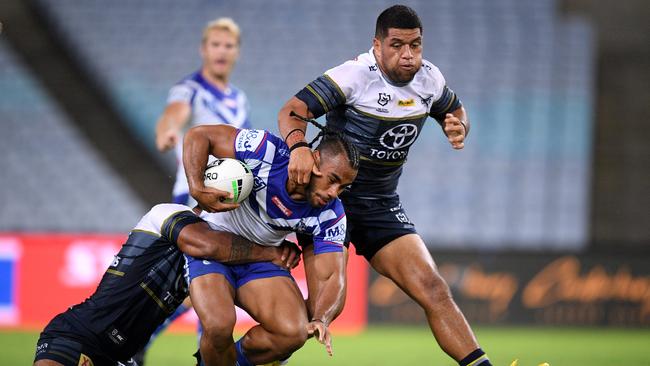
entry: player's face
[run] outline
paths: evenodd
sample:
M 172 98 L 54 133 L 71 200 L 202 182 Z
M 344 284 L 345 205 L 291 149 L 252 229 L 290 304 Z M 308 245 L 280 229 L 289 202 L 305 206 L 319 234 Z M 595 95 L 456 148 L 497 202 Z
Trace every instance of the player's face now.
M 201 53 L 204 68 L 214 77 L 220 78 L 229 76 L 239 55 L 239 45 L 236 36 L 226 30 L 220 29 L 211 29 L 201 47 Z
M 328 156 L 321 159 L 319 154 L 316 158 L 316 163 L 322 175 L 318 176 L 312 174 L 307 191 L 307 199 L 312 207 L 322 207 L 332 200 L 338 197 L 340 193 L 354 181 L 357 171 L 350 166 L 346 156 L 342 153 L 334 156 Z
M 411 29 L 407 29 L 389 28 L 387 36 L 383 39 L 374 38 L 373 43 L 374 53 L 380 68 L 392 81 L 402 83 L 411 81 L 421 66 L 422 62 L 422 36 L 419 28 Z

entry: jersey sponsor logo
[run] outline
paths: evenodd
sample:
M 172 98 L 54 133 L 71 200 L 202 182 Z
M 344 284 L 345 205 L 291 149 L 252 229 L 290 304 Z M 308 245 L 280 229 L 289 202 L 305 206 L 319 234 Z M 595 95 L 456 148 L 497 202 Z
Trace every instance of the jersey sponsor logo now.
M 271 200 L 283 213 L 285 216 L 289 217 L 292 215 L 292 211 L 285 206 L 280 200 L 277 196 L 273 196 Z
M 341 222 L 335 226 L 328 229 L 327 229 L 325 237 L 325 241 L 338 242 L 342 242 L 345 240 L 346 230 L 346 226 L 344 222 Z
M 47 351 L 49 345 L 46 341 L 45 343 L 39 344 L 37 344 L 36 349 L 36 355 L 42 354 L 43 353 Z
M 390 129 L 383 133 L 379 140 L 381 145 L 391 150 L 407 147 L 414 143 L 418 135 L 418 128 L 415 124 L 406 123 L 405 124 L 401 124 Z
M 259 146 L 263 141 L 264 135 L 264 131 L 260 130 L 243 130 L 237 135 L 236 142 L 236 150 L 241 152 L 242 151 L 248 151 L 255 152 Z
M 427 107 L 429 107 L 430 104 L 432 99 L 432 96 L 427 97 L 429 98 L 424 98 L 420 97 L 421 103 Z
M 378 70 L 378 68 L 376 64 L 369 66 L 369 71 L 373 72 Z
M 402 100 L 398 100 L 398 106 L 405 107 L 415 106 L 415 102 L 414 99 L 410 98 L 412 99 Z
M 386 93 L 379 93 L 379 96 L 377 102 L 380 106 L 384 107 L 385 106 L 389 103 L 392 98 L 392 97 L 390 94 Z

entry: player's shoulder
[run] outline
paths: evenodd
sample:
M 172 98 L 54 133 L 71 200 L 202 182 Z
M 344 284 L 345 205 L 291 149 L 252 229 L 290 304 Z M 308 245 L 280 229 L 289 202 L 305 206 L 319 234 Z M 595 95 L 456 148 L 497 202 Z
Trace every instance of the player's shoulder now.
M 177 88 L 186 88 L 195 90 L 201 88 L 200 77 L 200 71 L 197 71 L 185 76 L 176 82 L 172 87 L 172 89 Z
M 342 64 L 326 71 L 325 74 L 339 79 L 354 80 L 366 80 L 378 77 L 378 67 L 374 58 L 370 51 L 359 55 L 353 59 L 346 61 Z
M 342 202 L 339 198 L 335 198 L 326 204 L 321 210 L 321 215 L 322 217 L 324 213 L 327 217 L 327 220 L 331 219 L 339 219 L 345 216 L 345 212 L 344 207 Z M 326 221 L 326 220 L 322 220 L 321 216 L 321 222 Z
M 169 203 L 165 203 L 161 204 L 158 204 L 152 207 L 150 211 L 145 214 L 135 227 L 133 230 L 151 232 L 160 236 L 162 227 L 170 217 L 180 212 L 188 211 L 193 212 L 190 207 L 184 205 Z
M 416 75 L 415 80 L 417 84 L 421 85 L 424 90 L 433 91 L 435 95 L 437 93 L 434 91 L 441 91 L 446 83 L 445 79 L 438 67 L 432 63 L 427 60 L 423 59 L 421 68 Z
M 249 151 L 250 152 L 258 152 L 263 145 L 269 142 L 275 146 L 276 150 L 278 150 L 287 146 L 282 139 L 267 130 L 255 129 L 239 129 L 235 138 L 235 150 L 239 152 Z

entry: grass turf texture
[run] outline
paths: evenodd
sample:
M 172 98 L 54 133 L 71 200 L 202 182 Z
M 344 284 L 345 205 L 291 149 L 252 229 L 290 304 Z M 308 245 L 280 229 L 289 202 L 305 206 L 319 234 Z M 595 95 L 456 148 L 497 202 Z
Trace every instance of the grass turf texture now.
M 650 366 L 650 329 L 568 328 L 488 327 L 476 328 L 477 336 L 495 366 L 508 366 L 515 358 L 519 358 L 519 366 L 535 366 L 546 361 L 552 366 L 616 366 L 623 365 Z M 334 335 L 334 356 L 330 358 L 323 347 L 312 339 L 291 358 L 290 365 L 307 365 L 311 366 L 332 365 L 374 366 L 379 365 L 428 365 L 451 366 L 458 365 L 440 350 L 427 328 L 405 327 L 372 326 L 365 333 L 355 336 Z M 191 355 L 196 349 L 196 336 L 185 334 L 165 334 L 155 342 L 147 358 L 147 366 L 163 366 L 194 365 Z M 0 365 L 31 365 L 38 332 L 0 331 Z

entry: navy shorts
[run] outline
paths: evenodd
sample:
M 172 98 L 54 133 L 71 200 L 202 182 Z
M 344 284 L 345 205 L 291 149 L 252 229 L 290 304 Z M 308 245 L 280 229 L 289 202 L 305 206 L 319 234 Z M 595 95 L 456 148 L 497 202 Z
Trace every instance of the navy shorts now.
M 87 333 L 86 329 L 80 329 L 66 319 L 63 314 L 59 314 L 49 323 L 41 334 L 37 342 L 34 362 L 43 359 L 56 361 L 66 366 L 76 366 L 80 365 L 97 366 L 136 365 L 132 360 L 121 363 L 104 356 L 99 350 L 99 346 L 93 344 L 92 339 Z
M 353 243 L 357 254 L 362 255 L 369 261 L 379 250 L 392 241 L 404 235 L 417 233 L 414 225 L 407 216 L 398 196 L 382 199 L 362 199 L 348 196 L 341 197 L 346 212 L 347 222 L 346 245 Z
M 270 262 L 259 262 L 246 264 L 232 265 L 227 265 L 211 260 L 196 258 L 186 255 L 185 256 L 187 260 L 186 277 L 189 283 L 195 278 L 207 274 L 214 273 L 223 274 L 235 290 L 239 288 L 251 280 L 281 276 L 293 279 L 289 271 Z

